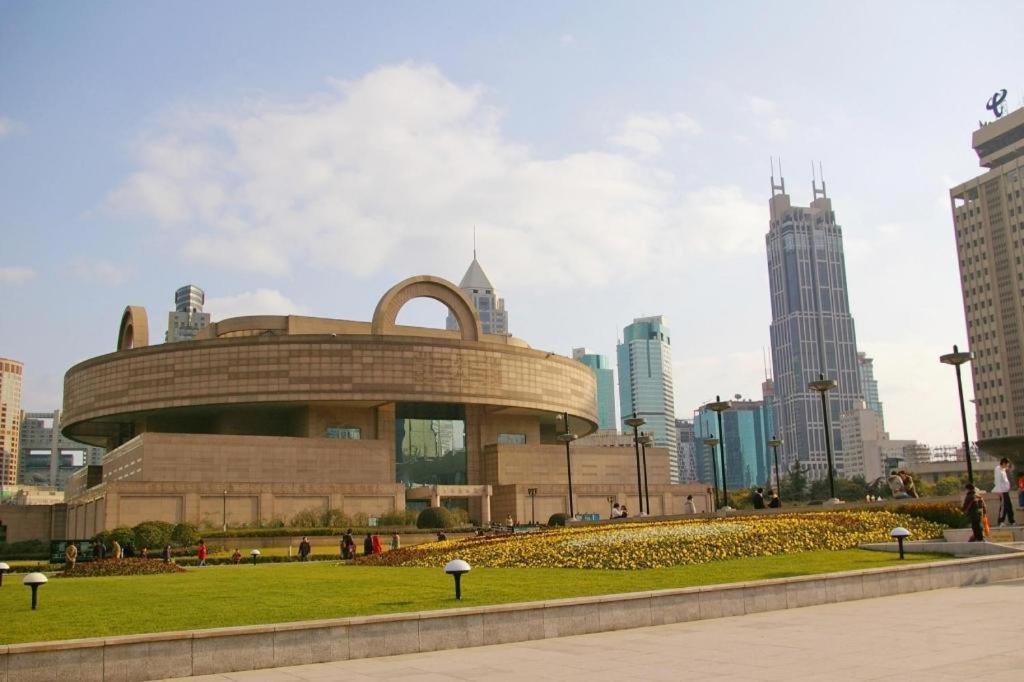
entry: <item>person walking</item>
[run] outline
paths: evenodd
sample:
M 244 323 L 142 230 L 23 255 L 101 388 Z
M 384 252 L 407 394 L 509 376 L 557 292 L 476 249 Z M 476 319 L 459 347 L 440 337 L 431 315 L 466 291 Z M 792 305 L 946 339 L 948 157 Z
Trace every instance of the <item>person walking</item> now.
M 393 532 L 391 537 L 390 548 L 392 550 L 398 550 L 400 547 L 400 537 L 397 532 Z
M 355 546 L 352 529 L 347 529 L 342 538 L 342 559 L 355 559 Z
M 204 539 L 200 539 L 199 543 L 198 552 L 198 562 L 197 566 L 207 566 L 206 561 L 208 553 L 208 549 Z
M 684 514 L 696 514 L 696 508 L 695 503 L 693 499 L 693 494 L 688 495 L 684 503 Z
M 64 571 L 69 572 L 74 569 L 78 555 L 78 549 L 74 543 L 68 543 L 65 552 L 66 566 Z
M 242 555 L 237 547 L 231 557 L 233 564 L 238 565 L 241 563 Z
M 372 538 L 370 533 L 367 533 L 364 539 L 364 556 L 370 556 L 373 552 L 373 543 Z
M 303 536 L 301 541 L 299 545 L 299 559 L 304 562 L 308 560 L 311 553 L 311 546 L 306 536 Z
M 162 552 L 162 556 L 164 563 L 171 563 L 172 552 L 170 544 L 166 544 Z
M 1000 505 L 998 519 L 998 526 L 1015 525 L 1015 521 L 1012 502 L 1010 495 L 1010 483 L 1008 474 L 1010 467 L 1010 462 L 1008 458 L 1002 458 L 994 470 L 994 487 L 992 492 L 1000 496 Z
M 378 534 L 374 533 L 371 538 L 372 549 L 373 553 L 378 555 L 382 553 L 382 547 L 380 538 Z
M 962 508 L 963 513 L 967 516 L 971 524 L 972 530 L 972 536 L 969 542 L 979 542 L 984 541 L 984 533 L 982 525 L 982 521 L 985 514 L 985 506 L 983 498 L 972 484 L 968 483 L 965 487 L 966 492 Z
M 752 504 L 754 509 L 765 509 L 765 503 L 763 491 L 763 488 L 759 487 L 753 492 L 751 496 Z
M 95 560 L 101 560 L 105 559 L 106 549 L 102 542 L 94 543 L 93 549 Z

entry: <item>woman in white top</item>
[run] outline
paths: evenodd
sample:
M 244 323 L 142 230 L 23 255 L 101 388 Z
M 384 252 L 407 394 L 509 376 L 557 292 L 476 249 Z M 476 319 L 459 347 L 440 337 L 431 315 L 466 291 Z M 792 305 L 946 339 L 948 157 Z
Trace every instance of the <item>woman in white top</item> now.
M 1008 475 L 1010 464 L 1008 458 L 1002 458 L 994 470 L 994 487 L 992 492 L 1000 495 L 1000 507 L 998 520 L 999 526 L 1008 525 L 1015 525 L 1012 501 L 1010 497 L 1010 483 Z

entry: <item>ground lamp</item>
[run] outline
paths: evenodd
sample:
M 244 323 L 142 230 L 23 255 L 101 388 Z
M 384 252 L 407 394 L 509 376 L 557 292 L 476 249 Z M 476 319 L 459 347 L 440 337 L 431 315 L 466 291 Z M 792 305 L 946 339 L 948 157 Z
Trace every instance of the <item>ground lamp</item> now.
M 896 527 L 891 531 L 890 535 L 897 540 L 899 547 L 899 557 L 902 561 L 904 558 L 904 539 L 912 534 L 909 530 L 903 527 Z
M 252 549 L 250 553 L 251 557 L 252 557 L 253 565 L 255 566 L 257 562 L 257 558 L 259 557 L 261 553 L 259 549 Z
M 558 434 L 557 439 L 565 443 L 568 480 L 569 510 L 569 515 L 571 519 L 575 519 L 573 498 L 572 485 L 572 474 L 570 452 L 570 443 L 578 438 L 578 435 L 570 432 L 568 415 L 567 412 L 563 414 L 564 418 L 565 429 L 564 433 Z
M 823 373 L 819 373 L 819 379 L 809 383 L 808 388 L 820 393 L 822 405 L 824 425 L 828 472 L 831 499 L 830 502 L 834 503 L 839 501 L 836 496 L 835 491 L 833 457 L 829 419 L 828 402 L 825 394 L 837 387 L 837 382 L 832 379 L 826 379 Z
M 776 479 L 775 493 L 778 495 L 781 501 L 781 480 L 779 470 L 778 448 L 783 444 L 783 440 L 773 436 L 767 443 L 769 446 L 773 448 L 774 454 L 774 464 Z
M 0 587 L 2 587 L 3 581 L 3 575 L 10 570 L 9 564 L 0 561 Z
M 623 420 L 625 424 L 633 429 L 633 437 L 635 450 L 637 469 L 638 496 L 639 508 L 639 513 L 643 512 L 643 494 L 641 479 L 641 469 L 639 445 L 639 435 L 638 428 L 646 423 L 644 419 L 638 417 L 634 410 L 632 417 Z
M 973 359 L 971 352 L 962 352 L 958 351 L 958 347 L 954 344 L 952 353 L 940 356 L 940 362 L 955 366 L 956 375 L 964 440 L 965 456 L 967 464 L 968 479 L 972 486 L 974 482 L 967 423 L 963 390 L 960 366 Z
M 726 467 L 726 462 L 724 448 L 724 434 L 722 418 L 722 412 L 731 408 L 731 401 L 723 401 L 716 394 L 716 401 L 709 404 L 705 407 L 717 413 L 718 431 L 722 438 L 719 443 L 719 451 L 721 459 L 723 502 L 722 510 L 730 509 L 728 497 Z
M 33 572 L 28 574 L 27 574 L 23 580 L 23 584 L 30 587 L 32 591 L 31 609 L 35 610 L 37 606 L 37 591 L 40 586 L 48 582 L 48 580 L 44 574 L 39 572 Z
M 714 486 L 714 492 L 715 506 L 719 507 L 719 489 L 717 471 L 717 463 L 715 459 L 716 446 L 719 444 L 719 439 L 713 436 L 704 439 L 704 444 L 711 448 L 711 458 Z
M 649 489 L 646 462 L 646 447 L 653 445 L 653 439 L 650 434 L 644 433 L 639 440 L 641 448 L 643 472 L 643 479 L 645 504 L 649 516 L 651 512 L 649 494 Z
M 535 499 L 538 492 L 538 488 L 528 488 L 527 492 L 531 499 L 531 524 L 536 525 L 535 506 Z
M 445 567 L 445 572 L 453 576 L 455 585 L 455 598 L 461 601 L 461 578 L 463 574 L 468 573 L 471 569 L 470 565 L 465 560 L 455 559 L 448 562 Z

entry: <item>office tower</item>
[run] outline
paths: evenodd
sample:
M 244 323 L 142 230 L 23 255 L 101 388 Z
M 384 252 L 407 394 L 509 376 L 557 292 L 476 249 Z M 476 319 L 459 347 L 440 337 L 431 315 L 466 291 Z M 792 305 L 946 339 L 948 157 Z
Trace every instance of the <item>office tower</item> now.
M 195 285 L 187 285 L 176 290 L 175 295 L 175 311 L 169 313 L 168 329 L 165 336 L 165 342 L 173 342 L 193 340 L 198 332 L 210 323 L 210 314 L 202 312 L 205 299 L 204 291 Z
M 672 483 L 678 483 L 679 469 L 676 437 L 670 332 L 662 315 L 635 319 L 623 329 L 623 340 L 617 345 L 620 403 L 623 420 L 634 413 L 647 421 L 641 430 L 651 434 L 656 446 L 668 448 Z
M 23 363 L 0 357 L 0 500 L 4 499 L 3 487 L 15 485 L 17 476 L 20 439 Z
M 843 454 L 843 442 L 839 426 L 841 415 L 858 404 L 861 398 L 854 323 L 849 306 L 841 227 L 836 222 L 824 182 L 812 182 L 813 201 L 806 207 L 792 205 L 783 180 L 777 185 L 773 175 L 770 205 L 770 225 L 766 240 L 772 314 L 770 327 L 777 434 L 785 441 L 784 452 L 787 469 L 796 458 L 804 465 L 811 480 L 827 476 L 826 442 L 820 394 L 808 388 L 808 384 L 822 375 L 837 382 L 837 387 L 828 393 L 833 450 L 838 470 Z
M 863 395 L 863 399 L 868 407 L 877 413 L 882 421 L 882 426 L 884 430 L 884 417 L 883 406 L 879 399 L 878 384 L 874 376 L 873 367 L 873 358 L 867 357 L 866 353 L 857 352 L 858 369 Z
M 611 367 L 608 357 L 603 355 L 592 353 L 587 348 L 573 348 L 572 353 L 573 359 L 581 362 L 591 368 L 597 380 L 598 426 L 600 430 L 618 430 L 618 424 L 615 401 L 615 386 L 614 371 Z
M 699 480 L 696 464 L 697 449 L 699 445 L 695 439 L 693 420 L 677 419 L 675 423 L 677 436 L 677 452 L 680 474 L 680 482 L 687 483 Z
M 52 412 L 34 412 L 24 413 L 21 426 L 21 438 L 18 479 L 21 484 L 48 486 L 63 490 L 69 477 L 84 465 L 100 465 L 105 451 L 99 447 L 83 444 L 64 437 L 60 434 L 60 409 Z
M 973 146 L 986 172 L 950 190 L 969 347 L 974 356 L 971 364 L 977 421 L 977 432 L 982 449 L 998 448 L 1024 436 L 1024 307 L 1024 170 L 1024 107 L 980 127 L 973 134 Z
M 475 248 L 472 261 L 458 286 L 467 296 L 477 310 L 483 332 L 489 334 L 508 335 L 508 322 L 504 299 L 498 297 L 493 286 L 477 260 Z M 450 312 L 446 319 L 446 330 L 458 330 L 458 324 L 454 316 Z
M 726 467 L 726 481 L 730 491 L 765 485 L 770 481 L 773 454 L 767 444 L 771 438 L 774 427 L 771 406 L 764 401 L 744 400 L 737 397 L 729 410 L 722 412 L 722 427 L 724 439 L 719 433 L 716 413 L 703 406 L 694 412 L 694 439 L 706 451 L 702 457 L 709 459 L 712 451 L 702 443 L 707 438 L 713 436 L 724 440 Z M 714 480 L 709 463 L 704 465 L 706 480 L 702 478 L 702 482 L 710 483 Z M 721 478 L 720 455 L 716 454 L 715 466 L 720 484 Z

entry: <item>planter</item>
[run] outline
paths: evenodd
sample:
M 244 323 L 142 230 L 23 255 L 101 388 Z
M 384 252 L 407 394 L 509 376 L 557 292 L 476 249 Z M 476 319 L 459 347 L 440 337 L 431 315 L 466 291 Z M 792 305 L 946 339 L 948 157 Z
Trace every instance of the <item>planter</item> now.
M 973 534 L 972 530 L 969 527 L 964 529 L 947 529 L 943 531 L 943 537 L 948 542 L 966 542 L 970 540 Z

